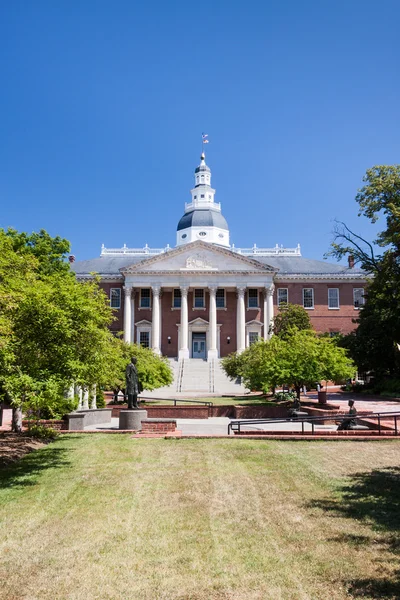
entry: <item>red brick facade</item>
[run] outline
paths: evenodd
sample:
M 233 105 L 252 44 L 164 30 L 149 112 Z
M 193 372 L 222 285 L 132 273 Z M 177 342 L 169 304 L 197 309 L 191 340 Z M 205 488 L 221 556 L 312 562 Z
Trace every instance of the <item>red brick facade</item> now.
M 339 332 L 345 334 L 355 329 L 356 325 L 353 321 L 358 315 L 358 309 L 354 308 L 353 289 L 363 287 L 363 283 L 345 282 L 309 282 L 280 281 L 275 283 L 274 302 L 274 315 L 279 311 L 277 304 L 278 288 L 284 288 L 288 290 L 288 299 L 290 303 L 303 305 L 303 288 L 312 288 L 314 292 L 314 308 L 307 309 L 314 329 L 319 332 L 335 333 Z M 173 293 L 171 289 L 162 290 L 161 301 L 161 354 L 172 358 L 178 356 L 178 327 L 180 323 L 180 308 L 173 308 Z M 220 331 L 219 340 L 220 357 L 225 356 L 237 349 L 237 298 L 236 291 L 227 289 L 225 293 L 225 308 L 217 308 L 217 322 Z M 114 310 L 116 319 L 111 328 L 114 332 L 123 331 L 124 316 L 123 283 L 104 283 L 100 284 L 109 298 L 111 288 L 121 288 L 121 307 Z M 188 318 L 189 324 L 195 319 L 200 318 L 209 323 L 209 295 L 206 289 L 204 297 L 205 303 L 204 308 L 194 308 L 193 291 L 189 291 L 188 298 Z M 259 289 L 259 308 L 249 308 L 246 294 L 246 323 L 254 321 L 264 324 L 264 311 L 263 290 Z M 134 301 L 134 311 L 133 320 L 134 324 L 143 321 L 152 322 L 152 308 L 140 308 L 140 291 L 136 290 Z M 328 308 L 328 291 L 329 287 L 339 289 L 339 308 Z M 137 326 L 132 325 L 133 341 L 137 342 Z M 259 333 L 264 336 L 263 325 Z

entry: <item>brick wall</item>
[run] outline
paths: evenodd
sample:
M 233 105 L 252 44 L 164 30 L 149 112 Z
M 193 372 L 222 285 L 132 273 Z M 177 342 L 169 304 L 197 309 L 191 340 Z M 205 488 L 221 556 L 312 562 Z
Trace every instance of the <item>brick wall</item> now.
M 176 431 L 176 421 L 164 422 L 160 421 L 160 422 L 150 422 L 142 421 L 142 433 L 160 433 L 158 434 L 172 432 Z
M 121 309 L 113 309 L 113 313 L 116 320 L 111 324 L 110 329 L 115 332 L 123 331 L 123 319 L 124 301 L 124 297 L 123 284 L 118 282 L 113 283 L 102 283 L 101 287 L 110 300 L 110 292 L 111 288 L 116 288 L 121 289 Z
M 33 425 L 38 425 L 42 426 L 46 428 L 53 429 L 58 431 L 63 430 L 67 430 L 68 426 L 67 422 L 63 420 L 45 420 L 33 421 L 23 420 L 22 423 L 23 428 L 28 428 L 30 424 Z
M 188 406 L 180 405 L 176 406 L 166 405 L 156 405 L 154 406 L 141 406 L 147 413 L 148 418 L 172 418 L 207 419 L 209 415 L 208 406 Z M 108 405 L 108 408 L 112 408 L 112 417 L 119 417 L 120 411 L 126 409 L 126 406 L 117 405 Z
M 314 309 L 307 310 L 313 326 L 316 331 L 325 332 L 332 332 L 349 333 L 355 329 L 357 325 L 351 320 L 358 318 L 358 310 L 354 308 L 353 299 L 353 289 L 363 287 L 363 284 L 349 283 L 316 283 L 296 282 L 280 282 L 275 284 L 276 290 L 274 296 L 274 314 L 278 313 L 277 300 L 277 288 L 288 288 L 288 298 L 290 303 L 303 305 L 303 300 L 302 293 L 303 288 L 314 288 Z M 339 288 L 339 309 L 328 309 L 328 288 Z

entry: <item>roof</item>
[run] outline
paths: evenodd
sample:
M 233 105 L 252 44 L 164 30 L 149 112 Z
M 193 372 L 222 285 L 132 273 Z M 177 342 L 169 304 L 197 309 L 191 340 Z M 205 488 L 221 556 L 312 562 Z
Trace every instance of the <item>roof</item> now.
M 277 272 L 280 280 L 286 275 L 313 276 L 319 275 L 324 276 L 334 275 L 335 277 L 342 275 L 347 278 L 352 275 L 358 278 L 366 275 L 364 271 L 358 268 L 350 269 L 343 265 L 305 258 L 300 256 L 264 256 L 250 257 L 246 256 L 264 265 L 268 265 L 279 271 Z M 71 270 L 80 276 L 87 275 L 93 272 L 98 273 L 103 276 L 121 276 L 120 269 L 121 269 L 146 260 L 142 255 L 135 256 L 127 255 L 125 256 L 102 256 L 97 258 L 75 262 L 71 264 Z M 147 260 L 154 257 L 149 256 Z
M 270 265 L 279 269 L 279 277 L 286 274 L 291 275 L 336 275 L 343 274 L 366 275 L 363 270 L 356 268 L 349 269 L 347 266 L 335 263 L 329 263 L 325 261 L 310 259 L 300 256 L 257 256 L 256 259 L 261 263 Z
M 196 209 L 184 214 L 180 220 L 177 227 L 177 231 L 183 230 L 192 226 L 206 227 L 213 226 L 225 230 L 229 230 L 228 225 L 222 214 L 218 211 L 208 208 L 206 209 Z

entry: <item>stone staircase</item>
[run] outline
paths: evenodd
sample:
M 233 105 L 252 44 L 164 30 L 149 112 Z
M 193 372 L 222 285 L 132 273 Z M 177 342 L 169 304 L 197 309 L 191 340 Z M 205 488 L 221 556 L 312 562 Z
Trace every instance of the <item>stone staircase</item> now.
M 182 365 L 180 387 L 177 391 L 183 392 L 202 393 L 200 392 L 210 393 L 210 363 L 201 359 L 186 359 L 181 361 Z
M 214 394 L 215 395 L 236 395 L 245 394 L 247 390 L 243 386 L 240 382 L 233 382 L 226 376 L 221 366 L 220 359 L 215 359 L 207 361 L 200 359 L 186 359 L 182 360 L 172 359 L 168 359 L 173 372 L 174 380 L 172 384 L 155 390 L 151 392 L 144 392 L 142 397 L 151 398 L 184 397 Z
M 212 362 L 214 363 L 213 368 L 213 387 L 212 392 L 219 395 L 234 394 L 244 394 L 249 391 L 242 385 L 241 380 L 235 381 L 231 381 L 226 375 L 222 368 L 220 359 L 214 359 Z

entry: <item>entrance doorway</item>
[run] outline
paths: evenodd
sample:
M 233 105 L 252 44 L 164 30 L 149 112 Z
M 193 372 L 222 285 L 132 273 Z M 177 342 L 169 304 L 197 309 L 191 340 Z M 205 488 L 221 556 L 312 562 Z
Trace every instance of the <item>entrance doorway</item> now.
M 192 358 L 206 359 L 206 332 L 193 332 L 192 337 Z

